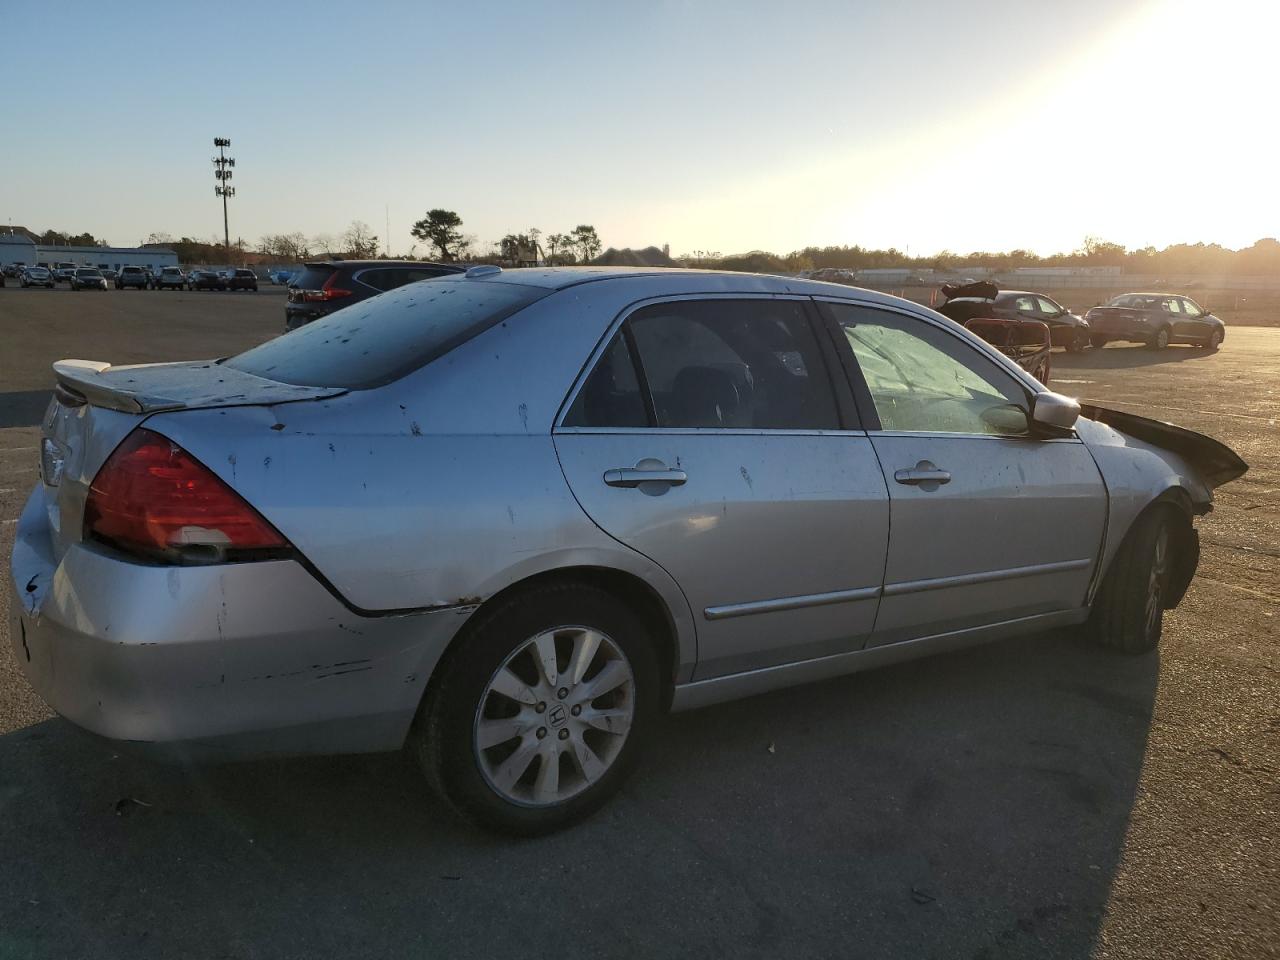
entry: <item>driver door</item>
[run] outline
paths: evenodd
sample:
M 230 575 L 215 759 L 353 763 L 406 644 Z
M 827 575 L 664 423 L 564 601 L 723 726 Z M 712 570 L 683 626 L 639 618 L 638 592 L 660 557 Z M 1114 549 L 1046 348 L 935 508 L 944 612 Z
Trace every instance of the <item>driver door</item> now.
M 1036 438 L 1029 431 L 1030 394 L 1019 380 L 965 338 L 928 320 L 895 311 L 830 301 L 823 306 L 850 370 L 861 417 L 880 463 L 890 496 L 890 536 L 882 600 L 870 646 L 886 644 L 1082 608 L 1105 531 L 1107 494 L 1093 458 L 1078 437 Z

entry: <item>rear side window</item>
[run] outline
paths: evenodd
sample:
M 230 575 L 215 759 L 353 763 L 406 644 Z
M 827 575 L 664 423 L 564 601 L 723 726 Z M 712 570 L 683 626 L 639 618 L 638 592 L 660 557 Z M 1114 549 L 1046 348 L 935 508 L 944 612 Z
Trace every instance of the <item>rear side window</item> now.
M 590 374 L 565 418 L 563 425 L 573 427 L 644 427 L 649 425 L 633 359 L 623 334 L 619 332 Z
M 406 287 L 362 301 L 225 361 L 229 367 L 271 380 L 300 385 L 367 389 L 394 381 L 433 360 L 546 295 L 546 289 L 510 283 L 441 280 Z
M 801 302 L 781 300 L 725 300 L 715 299 L 658 304 L 638 311 L 628 320 L 659 427 L 742 429 L 839 429 L 839 423 L 833 391 L 817 341 Z

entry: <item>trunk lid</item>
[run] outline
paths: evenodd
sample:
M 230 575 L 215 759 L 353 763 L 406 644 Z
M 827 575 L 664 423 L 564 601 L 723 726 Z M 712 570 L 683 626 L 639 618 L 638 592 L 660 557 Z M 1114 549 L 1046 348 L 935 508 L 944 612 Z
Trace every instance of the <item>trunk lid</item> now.
M 309 387 L 280 383 L 207 361 L 126 366 L 117 367 L 98 361 L 66 360 L 53 364 L 57 384 L 43 421 L 40 454 L 41 489 L 52 535 L 55 561 L 81 538 L 85 502 L 94 477 L 111 452 L 134 429 L 154 413 L 189 409 L 266 405 L 331 397 L 347 392 L 341 388 Z

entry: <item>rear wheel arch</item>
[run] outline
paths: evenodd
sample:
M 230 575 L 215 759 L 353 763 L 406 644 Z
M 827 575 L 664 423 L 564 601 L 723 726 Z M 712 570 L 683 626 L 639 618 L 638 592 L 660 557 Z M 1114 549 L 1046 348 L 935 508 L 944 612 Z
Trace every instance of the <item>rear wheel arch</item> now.
M 448 646 L 434 669 L 423 695 L 423 703 L 428 700 L 438 679 L 445 674 L 449 661 L 465 649 L 468 638 L 499 610 L 520 597 L 550 588 L 579 585 L 593 587 L 607 593 L 643 620 L 647 634 L 653 638 L 662 684 L 660 700 L 664 712 L 670 705 L 680 661 L 678 631 L 673 617 L 666 603 L 656 590 L 635 574 L 608 567 L 577 566 L 554 569 L 534 574 L 508 585 L 482 602 Z

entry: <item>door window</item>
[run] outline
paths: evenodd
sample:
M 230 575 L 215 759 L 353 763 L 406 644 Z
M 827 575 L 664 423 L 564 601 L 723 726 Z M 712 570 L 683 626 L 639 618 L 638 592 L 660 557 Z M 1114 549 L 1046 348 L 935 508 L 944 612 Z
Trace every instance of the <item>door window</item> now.
M 864 378 L 883 431 L 894 431 L 1016 436 L 1027 433 L 1029 404 L 1027 393 L 1017 380 L 971 346 L 924 321 L 884 311 L 850 305 L 827 305 L 842 329 Z
M 659 427 L 787 430 L 840 428 L 835 399 L 822 355 L 802 302 L 781 300 L 711 300 L 669 302 L 640 309 L 628 320 Z
M 377 268 L 362 271 L 358 277 L 359 281 L 378 290 L 387 291 L 402 285 L 406 282 L 403 270 L 392 268 Z
M 1037 312 L 1033 297 L 1020 297 L 1015 300 L 1015 308 L 1018 312 L 1031 313 L 1033 314 Z
M 1184 312 L 1188 317 L 1197 318 L 1203 315 L 1203 310 L 1196 305 L 1193 301 L 1184 298 L 1181 302 L 1182 308 Z
M 1176 298 L 1167 298 L 1162 301 L 1162 308 L 1167 312 L 1180 315 L 1182 312 L 1180 301 Z
M 1064 313 L 1064 309 L 1053 301 L 1043 297 L 1038 297 L 1037 300 L 1041 313 L 1048 317 L 1056 317 Z

